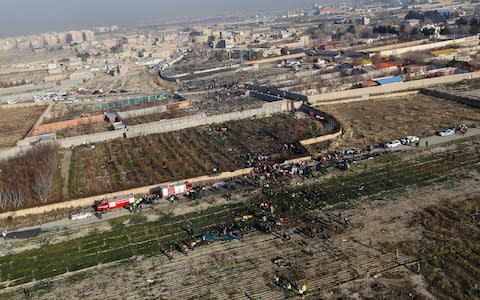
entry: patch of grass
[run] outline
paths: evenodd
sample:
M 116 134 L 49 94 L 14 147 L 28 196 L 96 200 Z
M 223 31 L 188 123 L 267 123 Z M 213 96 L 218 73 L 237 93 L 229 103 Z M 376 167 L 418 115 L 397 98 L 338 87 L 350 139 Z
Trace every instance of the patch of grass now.
M 134 214 L 131 218 L 130 216 L 129 224 L 133 224 L 134 225 L 139 224 L 146 223 L 148 220 L 146 216 L 141 214 Z

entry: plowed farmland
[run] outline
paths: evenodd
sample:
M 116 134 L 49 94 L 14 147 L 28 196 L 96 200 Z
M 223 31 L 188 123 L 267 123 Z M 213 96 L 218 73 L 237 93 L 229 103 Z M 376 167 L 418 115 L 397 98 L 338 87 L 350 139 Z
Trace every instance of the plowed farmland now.
M 310 119 L 297 119 L 288 115 L 278 115 L 274 117 L 255 120 L 246 120 L 231 122 L 226 124 L 207 126 L 129 139 L 122 139 L 96 144 L 94 148 L 85 146 L 77 147 L 73 152 L 70 172 L 69 191 L 71 197 L 78 197 L 113 191 L 140 186 L 220 172 L 229 171 L 248 166 L 248 160 L 259 155 L 266 155 L 279 162 L 306 154 L 303 148 L 292 148 L 284 149 L 283 144 L 325 134 L 321 123 Z M 227 129 L 222 132 L 221 128 Z

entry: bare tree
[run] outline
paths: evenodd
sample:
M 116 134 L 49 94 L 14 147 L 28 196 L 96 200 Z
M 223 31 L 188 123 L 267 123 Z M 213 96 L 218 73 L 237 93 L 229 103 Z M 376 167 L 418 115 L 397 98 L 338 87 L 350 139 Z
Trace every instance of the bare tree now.
M 44 149 L 40 149 L 40 153 L 37 168 L 33 171 L 32 186 L 32 190 L 36 198 L 41 204 L 45 204 L 51 196 L 55 191 L 55 177 L 58 165 L 58 159 L 56 151 L 56 147 L 52 146 L 44 146 Z
M 28 195 L 28 193 L 20 184 L 16 183 L 10 183 L 10 185 L 8 185 L 4 191 L 4 197 L 6 197 L 6 201 L 15 209 L 19 208 L 25 201 Z
M 0 187 L 0 210 L 4 210 L 7 207 L 8 203 L 7 198 L 4 192 L 4 187 Z

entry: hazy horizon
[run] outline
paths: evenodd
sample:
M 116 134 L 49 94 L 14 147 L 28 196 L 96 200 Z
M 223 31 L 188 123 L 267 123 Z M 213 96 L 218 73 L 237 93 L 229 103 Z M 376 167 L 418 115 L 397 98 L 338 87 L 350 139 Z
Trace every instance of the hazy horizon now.
M 0 37 L 32 34 L 43 32 L 76 30 L 102 26 L 118 25 L 123 26 L 138 26 L 165 21 L 171 21 L 177 18 L 184 20 L 190 17 L 195 18 L 209 18 L 224 14 L 229 15 L 247 12 L 263 12 L 270 9 L 272 10 L 307 7 L 321 1 L 307 0 L 243 0 L 239 1 L 221 0 L 180 0 L 172 1 L 150 0 L 140 0 L 124 2 L 117 0 L 4 0 L 0 12 Z

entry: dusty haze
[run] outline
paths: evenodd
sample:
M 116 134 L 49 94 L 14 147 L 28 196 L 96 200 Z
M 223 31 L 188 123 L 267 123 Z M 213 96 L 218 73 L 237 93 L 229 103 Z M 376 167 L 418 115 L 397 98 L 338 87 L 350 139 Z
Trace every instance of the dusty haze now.
M 60 31 L 78 29 L 96 26 L 119 24 L 117 25 L 137 25 L 150 24 L 164 20 L 172 20 L 176 18 L 201 17 L 213 17 L 220 14 L 232 14 L 244 12 L 261 12 L 265 11 L 301 7 L 308 7 L 317 1 L 309 0 L 240 0 L 236 1 L 226 0 L 177 0 L 173 1 L 157 0 L 138 0 L 134 1 L 110 0 L 3 0 L 0 12 L 0 36 L 8 36 L 41 32 L 50 31 Z

